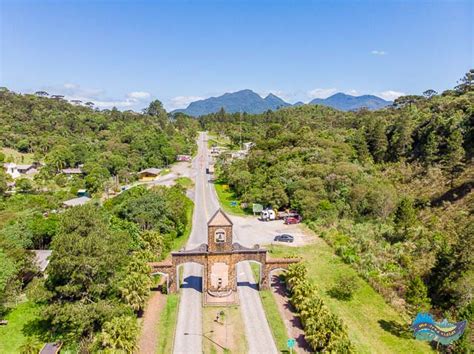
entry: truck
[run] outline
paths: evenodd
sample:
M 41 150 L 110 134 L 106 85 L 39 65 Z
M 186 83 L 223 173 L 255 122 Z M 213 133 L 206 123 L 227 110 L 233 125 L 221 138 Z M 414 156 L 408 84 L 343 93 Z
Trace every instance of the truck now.
M 292 210 L 280 211 L 274 210 L 270 208 L 266 208 L 261 211 L 259 220 L 264 221 L 284 220 L 284 224 L 296 224 L 301 222 L 302 218 L 297 211 Z

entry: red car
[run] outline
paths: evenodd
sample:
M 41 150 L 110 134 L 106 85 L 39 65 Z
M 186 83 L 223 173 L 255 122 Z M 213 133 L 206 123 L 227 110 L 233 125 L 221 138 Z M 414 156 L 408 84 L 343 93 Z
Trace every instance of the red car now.
M 296 224 L 300 223 L 302 219 L 300 215 L 296 215 L 292 216 L 287 216 L 284 221 L 285 224 Z

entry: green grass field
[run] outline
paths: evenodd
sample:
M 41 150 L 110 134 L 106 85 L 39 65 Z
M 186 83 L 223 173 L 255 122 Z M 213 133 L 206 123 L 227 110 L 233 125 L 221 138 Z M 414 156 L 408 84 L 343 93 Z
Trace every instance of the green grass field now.
M 34 154 L 30 153 L 22 153 L 16 150 L 9 148 L 1 148 L 0 150 L 5 156 L 5 161 L 13 162 L 19 164 L 28 164 L 33 162 L 34 160 Z
M 287 352 L 287 340 L 289 337 L 284 324 L 283 320 L 280 315 L 277 304 L 271 290 L 263 290 L 259 292 L 262 302 L 263 306 L 266 316 L 268 322 L 278 350 L 281 352 Z
M 9 320 L 7 325 L 0 326 L 0 353 L 19 353 L 20 347 L 26 343 L 28 339 L 27 331 L 25 331 L 29 323 L 39 317 L 41 312 L 41 307 L 30 301 L 27 301 L 16 306 L 4 319 Z
M 230 188 L 226 188 L 227 185 L 218 181 L 214 185 L 220 204 L 224 211 L 232 215 L 242 216 L 247 215 L 246 211 L 240 207 L 240 201 L 236 197 L 234 193 Z M 232 206 L 230 203 L 234 201 L 237 202 L 237 206 Z
M 161 314 L 160 319 L 158 326 L 158 342 L 157 353 L 164 354 L 171 353 L 173 348 L 174 336 L 175 328 L 176 328 L 178 312 L 179 296 L 178 294 L 167 294 L 166 304 Z
M 223 137 L 217 134 L 211 133 L 209 133 L 208 136 L 208 148 L 210 148 L 214 145 L 220 146 L 229 147 L 231 146 L 231 142 L 229 138 L 227 137 Z
M 186 189 L 189 189 L 193 187 L 194 185 L 193 181 L 190 178 L 186 177 L 178 177 L 177 179 L 176 177 L 176 182 L 179 186 L 180 185 Z
M 358 353 L 427 353 L 432 351 L 426 343 L 417 341 L 407 331 L 410 321 L 408 317 L 403 318 L 398 312 L 385 302 L 383 298 L 366 282 L 362 278 L 358 277 L 360 287 L 350 301 L 340 301 L 329 296 L 328 292 L 334 285 L 341 274 L 358 276 L 354 269 L 340 260 L 329 246 L 321 239 L 317 237 L 317 243 L 297 248 L 290 248 L 283 246 L 273 246 L 269 248 L 273 257 L 294 256 L 300 256 L 308 265 L 309 275 L 318 287 L 321 296 L 332 311 L 341 317 L 344 322 L 348 327 L 348 331 L 350 338 L 354 344 Z

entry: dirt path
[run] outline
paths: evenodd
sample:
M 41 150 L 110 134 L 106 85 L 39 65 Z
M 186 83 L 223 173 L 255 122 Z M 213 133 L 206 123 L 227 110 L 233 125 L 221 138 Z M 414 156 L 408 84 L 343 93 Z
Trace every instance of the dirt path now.
M 300 353 L 311 353 L 310 348 L 304 337 L 304 332 L 300 320 L 293 311 L 292 305 L 290 303 L 286 293 L 286 288 L 284 283 L 280 281 L 278 275 L 274 275 L 272 278 L 272 284 L 271 288 L 277 304 L 280 314 L 284 321 L 287 332 L 291 338 L 296 340 L 295 352 Z
M 158 338 L 157 329 L 160 316 L 166 302 L 166 297 L 157 290 L 153 290 L 152 294 L 147 304 L 143 317 L 143 322 L 139 342 L 139 349 L 138 353 L 143 354 L 155 354 L 157 349 Z

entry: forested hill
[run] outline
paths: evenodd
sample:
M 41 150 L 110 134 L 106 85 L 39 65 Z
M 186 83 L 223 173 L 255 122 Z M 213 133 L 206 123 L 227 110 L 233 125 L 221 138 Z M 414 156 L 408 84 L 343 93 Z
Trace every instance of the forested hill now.
M 16 94 L 5 89 L 0 92 L 0 147 L 10 148 L 25 153 L 34 153 L 36 161 L 43 161 L 47 164 L 44 173 L 48 172 L 52 174 L 61 168 L 74 167 L 84 163 L 84 170 L 91 170 L 95 168 L 106 168 L 111 175 L 124 175 L 149 167 L 161 167 L 174 161 L 177 153 L 190 153 L 194 146 L 194 137 L 196 124 L 188 118 L 180 117 L 172 123 L 158 100 L 154 101 L 143 115 L 132 111 L 121 112 L 116 109 L 100 111 L 89 107 L 75 105 L 61 99 Z
M 381 109 L 388 106 L 392 104 L 392 101 L 387 101 L 379 97 L 372 95 L 353 96 L 342 93 L 337 93 L 333 95 L 324 99 L 318 98 L 314 99 L 309 103 L 311 104 L 328 106 L 339 110 L 346 111 L 357 110 L 362 108 L 366 108 L 370 110 L 374 110 Z
M 222 109 L 231 113 L 239 112 L 256 113 L 261 113 L 268 110 L 274 110 L 291 105 L 280 98 L 272 94 L 270 94 L 264 98 L 251 90 L 246 89 L 230 93 L 226 93 L 218 97 L 212 97 L 190 103 L 188 107 L 184 109 L 177 109 L 171 113 L 184 113 L 188 115 L 196 117 L 217 112 Z
M 467 318 L 472 322 L 474 273 L 474 192 L 474 71 L 470 71 L 455 89 L 438 94 L 430 90 L 419 96 L 408 96 L 397 99 L 394 107 L 380 111 L 341 112 L 326 107 L 305 105 L 257 115 L 245 115 L 240 124 L 239 114 L 212 114 L 200 119 L 203 128 L 229 136 L 237 148 L 240 139 L 256 143 L 246 158 L 232 161 L 224 155 L 221 161 L 221 180 L 229 184 L 242 202 L 259 203 L 277 208 L 290 207 L 299 210 L 307 224 L 325 239 L 345 262 L 350 264 L 396 307 L 414 313 L 428 309 L 450 315 L 452 320 Z
M 227 93 L 221 96 L 204 99 L 190 103 L 186 109 L 178 109 L 170 113 L 183 113 L 192 116 L 197 117 L 217 112 L 223 110 L 229 113 L 244 112 L 251 114 L 259 114 L 269 110 L 275 111 L 282 108 L 292 106 L 292 105 L 275 95 L 270 93 L 264 98 L 251 90 L 247 89 L 231 93 Z M 379 97 L 371 95 L 353 96 L 342 93 L 337 93 L 324 99 L 316 98 L 307 104 L 316 105 L 321 105 L 330 107 L 344 111 L 353 111 L 364 108 L 371 110 L 381 109 L 392 104 L 392 102 L 384 100 Z M 304 102 L 297 102 L 293 106 L 299 106 L 304 105 Z

